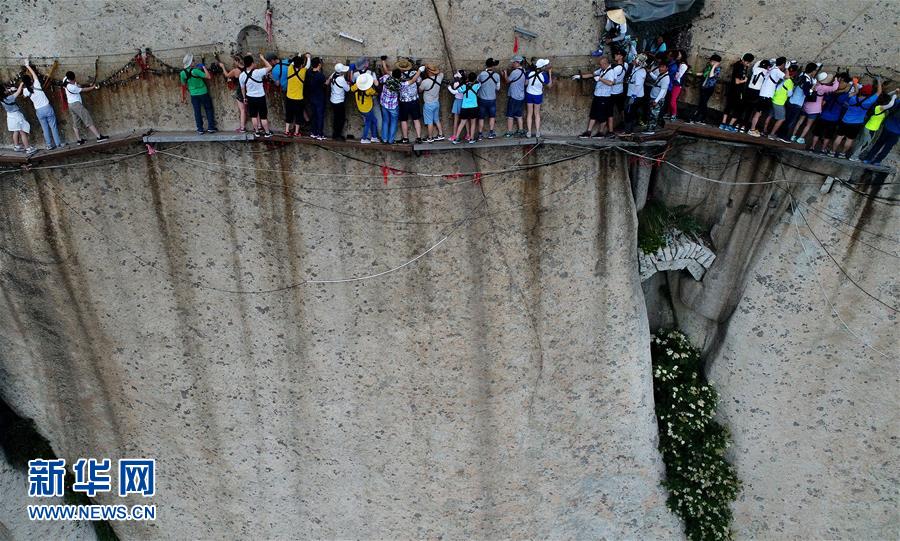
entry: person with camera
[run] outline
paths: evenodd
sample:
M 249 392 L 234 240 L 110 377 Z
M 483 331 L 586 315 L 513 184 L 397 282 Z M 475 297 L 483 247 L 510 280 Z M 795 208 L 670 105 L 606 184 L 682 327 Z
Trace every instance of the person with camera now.
M 499 65 L 499 61 L 489 57 L 485 62 L 485 69 L 477 76 L 477 81 L 480 85 L 478 92 L 479 119 L 478 124 L 478 130 L 476 138 L 481 140 L 484 129 L 485 121 L 487 118 L 489 130 L 487 133 L 487 138 L 492 139 L 496 137 L 495 127 L 496 121 L 496 102 L 497 92 L 500 87 L 501 75 L 495 72 L 495 68 Z
M 508 138 L 514 136 L 520 137 L 526 133 L 523 127 L 523 115 L 525 107 L 525 94 L 526 72 L 523 66 L 524 61 L 524 57 L 517 55 L 511 59 L 509 70 L 502 73 L 504 82 L 506 83 L 508 88 L 507 93 L 508 98 L 506 110 L 507 124 L 507 130 L 504 135 Z M 514 120 L 517 125 L 517 130 L 513 132 L 514 124 Z
M 191 100 L 197 132 L 201 135 L 205 133 L 215 133 L 217 130 L 212 101 L 210 95 L 207 81 L 212 78 L 205 64 L 194 65 L 193 55 L 189 53 L 183 59 L 183 70 L 179 73 L 180 83 L 186 87 Z M 203 116 L 201 109 L 205 111 L 208 129 L 204 130 Z M 78 136 L 77 127 L 75 136 Z

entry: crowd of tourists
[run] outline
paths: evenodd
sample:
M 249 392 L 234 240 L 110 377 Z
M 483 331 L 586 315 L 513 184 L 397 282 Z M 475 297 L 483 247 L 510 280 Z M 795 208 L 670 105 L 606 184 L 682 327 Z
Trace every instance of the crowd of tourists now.
M 363 122 L 359 143 L 416 143 L 446 140 L 457 143 L 497 138 L 498 93 L 505 87 L 506 137 L 541 137 L 541 110 L 545 90 L 555 83 L 550 59 L 513 56 L 502 69 L 499 60 L 487 58 L 481 70 L 458 70 L 447 76 L 436 63 L 417 64 L 405 57 L 390 63 L 386 55 L 377 59 L 361 58 L 348 65 L 337 63 L 328 75 L 323 60 L 308 53 L 282 59 L 272 54 L 234 56 L 230 67 L 218 61 L 214 67 L 195 62 L 192 54 L 185 55 L 179 77 L 192 104 L 198 134 L 218 131 L 208 82 L 219 74 L 227 81 L 240 121 L 235 131 L 246 132 L 248 120 L 256 136 L 266 138 L 274 135 L 268 117 L 268 99 L 280 94 L 284 112 L 284 136 L 300 138 L 302 130 L 316 140 L 325 140 L 325 115 L 331 110 L 331 139 L 344 140 L 349 101 L 353 103 Z M 614 137 L 638 132 L 653 133 L 673 118 L 700 124 L 712 120 L 708 104 L 720 84 L 725 86 L 724 112 L 713 120 L 721 130 L 803 145 L 814 152 L 877 164 L 885 158 L 900 136 L 900 90 L 885 91 L 881 78 L 873 76 L 867 84 L 846 71 L 828 75 L 817 62 L 802 65 L 785 57 L 758 60 L 749 52 L 732 64 L 727 82 L 724 78 L 721 56 L 713 53 L 702 70 L 692 71 L 684 51 L 670 49 L 662 37 L 650 41 L 640 54 L 624 29 L 625 21 L 610 18 L 595 57 L 596 70 L 571 76 L 574 80 L 593 80 L 593 94 L 583 138 Z M 21 95 L 32 99 L 48 150 L 63 145 L 52 108 L 37 74 L 27 62 L 19 84 L 5 88 L 2 102 L 17 151 L 34 152 L 28 138 L 30 126 L 15 100 Z M 71 71 L 63 82 L 78 144 L 84 143 L 78 124 L 103 141 L 80 97 L 97 86 L 81 86 Z M 688 115 L 679 115 L 679 97 L 692 80 L 697 86 L 698 102 Z M 447 91 L 452 119 L 445 128 L 440 106 L 443 91 Z

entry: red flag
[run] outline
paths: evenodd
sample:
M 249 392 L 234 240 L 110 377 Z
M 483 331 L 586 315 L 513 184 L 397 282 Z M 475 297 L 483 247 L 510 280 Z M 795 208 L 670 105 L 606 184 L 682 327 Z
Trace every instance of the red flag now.
M 517 53 L 519 48 L 518 40 L 518 36 L 515 36 L 514 40 L 513 53 Z

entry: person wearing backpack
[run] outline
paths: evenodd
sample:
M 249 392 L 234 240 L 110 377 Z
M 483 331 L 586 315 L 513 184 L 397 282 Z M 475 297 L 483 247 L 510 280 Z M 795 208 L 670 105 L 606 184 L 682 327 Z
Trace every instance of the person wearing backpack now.
M 696 74 L 702 78 L 699 93 L 699 99 L 698 106 L 694 113 L 691 123 L 705 123 L 708 107 L 708 103 L 715 90 L 717 84 L 721 73 L 721 56 L 717 54 L 712 54 L 702 73 Z
M 535 128 L 535 136 L 541 138 L 541 106 L 543 99 L 543 95 L 544 87 L 550 88 L 553 84 L 552 73 L 552 67 L 550 67 L 550 60 L 542 58 L 536 61 L 534 70 L 529 72 L 526 79 L 526 120 L 527 130 L 526 137 L 530 138 L 532 133 L 531 129 L 533 124 Z
M 362 145 L 371 143 L 373 139 L 378 140 L 378 127 L 375 113 L 373 109 L 377 92 L 373 86 L 377 86 L 377 81 L 373 72 L 364 69 L 357 77 L 351 88 L 355 98 L 358 109 L 363 118 L 363 128 L 361 137 L 359 141 Z
M 824 97 L 829 94 L 837 90 L 840 82 L 838 77 L 832 77 L 832 82 L 826 83 L 829 76 L 826 72 L 819 72 L 816 76 L 816 83 L 815 83 L 812 96 L 808 97 L 803 105 L 802 115 L 794 130 L 791 140 L 799 144 L 805 144 L 807 135 L 813 127 L 822 111 Z
M 91 114 L 84 105 L 82 99 L 82 93 L 97 90 L 101 87 L 94 85 L 83 87 L 77 82 L 74 71 L 68 71 L 63 82 L 68 106 L 72 119 L 72 125 L 78 145 L 82 145 L 86 142 L 78 128 L 79 123 L 96 137 L 97 142 L 107 141 L 109 137 L 101 134 L 94 124 Z M 209 112 L 207 118 L 212 118 Z M 214 119 L 211 125 L 215 126 Z
M 350 86 L 348 81 L 349 67 L 341 63 L 337 63 L 334 67 L 334 71 L 328 79 L 326 84 L 330 91 L 329 102 L 332 109 L 332 139 L 337 140 L 345 140 L 343 133 L 346 120 L 346 95 L 350 90 Z
M 793 65 L 788 68 L 786 76 L 776 85 L 774 93 L 771 100 L 771 111 L 766 117 L 761 126 L 761 130 L 768 134 L 769 139 L 787 143 L 788 140 L 778 136 L 777 134 L 786 120 L 786 105 L 788 100 L 788 96 L 792 94 L 795 87 L 794 77 L 796 77 L 798 69 Z M 771 120 L 775 120 L 770 132 L 768 128 Z
M 878 99 L 856 142 L 853 153 L 850 158 L 851 161 L 858 161 L 863 153 L 867 152 L 876 136 L 876 135 L 881 128 L 889 110 L 893 114 L 893 110 L 897 102 L 897 98 L 900 93 L 900 89 L 896 89 L 892 92 L 879 95 Z
M 813 127 L 813 136 L 809 150 L 831 156 L 831 144 L 836 135 L 837 126 L 844 110 L 844 103 L 842 99 L 850 88 L 850 76 L 846 73 L 838 74 L 835 79 L 839 81 L 837 89 L 827 95 L 823 101 L 822 110 Z M 821 149 L 817 150 L 818 142 L 822 141 Z
M 882 91 L 882 82 L 880 77 L 876 78 L 877 89 L 873 94 L 871 84 L 863 87 L 856 82 L 844 99 L 845 109 L 837 129 L 837 137 L 834 143 L 834 157 L 849 158 L 855 140 L 862 130 L 868 113 L 875 105 Z
M 525 107 L 525 95 L 526 73 L 522 65 L 524 61 L 524 57 L 517 55 L 511 59 L 510 70 L 502 73 L 504 82 L 507 84 L 507 93 L 508 97 L 506 110 L 507 124 L 507 130 L 504 136 L 508 138 L 514 136 L 520 137 L 526 133 L 523 127 L 523 115 Z M 518 129 L 513 131 L 514 125 L 514 119 Z
M 31 66 L 28 60 L 24 66 L 28 73 L 22 75 L 23 89 L 23 95 L 31 99 L 37 117 L 41 126 L 47 150 L 52 150 L 66 145 L 60 136 L 54 110 L 43 88 L 42 82 Z
M 763 123 L 763 128 L 762 133 L 756 129 L 758 121 L 766 113 L 767 118 L 773 114 L 772 99 L 777 88 L 779 88 L 786 75 L 784 70 L 787 60 L 784 56 L 777 58 L 774 62 L 774 67 L 770 69 L 763 80 L 759 90 L 759 98 L 757 102 L 756 111 L 753 117 L 748 134 L 753 137 L 768 136 L 769 134 L 765 132 L 766 123 Z
M 2 101 L 2 106 L 6 113 L 8 131 L 12 132 L 13 150 L 16 152 L 25 152 L 28 157 L 37 152 L 37 149 L 30 145 L 29 141 L 30 125 L 25 118 L 16 102 L 17 97 L 22 93 L 24 85 L 20 82 L 17 86 L 4 86 Z
M 750 53 L 745 53 L 743 57 L 732 65 L 730 90 L 727 102 L 727 106 L 723 115 L 719 128 L 726 131 L 737 131 L 744 128 L 743 124 L 743 120 L 746 110 L 746 104 L 748 89 L 748 84 L 750 80 L 749 71 L 749 66 L 754 60 L 754 55 Z
M 197 132 L 201 135 L 205 133 L 215 133 L 217 130 L 212 101 L 209 94 L 208 81 L 212 78 L 205 65 L 195 65 L 193 55 L 188 52 L 183 59 L 183 70 L 179 73 L 180 83 L 186 87 L 191 100 Z M 205 111 L 208 129 L 204 130 L 202 111 Z
M 477 93 L 481 85 L 477 81 L 477 76 L 474 72 L 470 72 L 467 77 L 467 81 L 457 89 L 457 94 L 462 94 L 461 110 L 460 115 L 461 121 L 454 136 L 450 141 L 454 144 L 459 144 L 461 134 L 464 128 L 467 129 L 467 139 L 468 143 L 475 143 L 477 139 L 475 131 L 479 114 L 479 110 L 477 97 Z
M 287 68 L 287 81 L 284 91 L 284 98 L 285 136 L 301 137 L 301 125 L 304 121 L 304 83 L 311 64 L 311 54 L 307 52 L 302 56 L 293 57 L 290 64 Z
M 753 117 L 757 110 L 760 99 L 759 93 L 763 83 L 766 79 L 769 69 L 771 66 L 770 61 L 766 59 L 762 59 L 755 64 L 750 71 L 750 75 L 745 96 L 745 112 L 744 116 L 741 120 L 742 127 L 739 131 L 743 133 L 749 132 L 749 127 Z
M 668 94 L 668 119 L 673 120 L 677 119 L 677 101 L 683 89 L 683 78 L 689 68 L 687 61 L 687 56 L 685 50 L 674 50 L 669 52 L 666 72 L 668 76 L 669 86 L 667 90 Z
M 424 65 L 425 70 L 418 86 L 418 90 L 421 94 L 423 99 L 423 121 L 427 129 L 427 138 L 424 140 L 429 143 L 444 140 L 444 136 L 443 129 L 440 117 L 440 92 L 444 78 L 444 76 L 437 65 L 432 63 L 428 63 Z
M 867 164 L 880 165 L 883 159 L 888 156 L 900 137 L 900 112 L 898 107 L 893 107 L 883 122 L 883 127 L 882 132 L 870 149 L 864 156 L 862 161 Z M 895 95 L 900 96 L 895 89 Z
M 489 130 L 487 133 L 487 138 L 492 139 L 496 137 L 495 127 L 496 121 L 496 101 L 497 93 L 500 88 L 501 79 L 501 75 L 494 70 L 500 62 L 489 57 L 485 62 L 485 69 L 477 76 L 477 81 L 480 85 L 478 93 L 479 114 L 478 131 L 476 138 L 480 139 L 484 130 L 485 121 L 487 118 Z
M 595 124 L 599 124 L 598 131 L 593 137 L 601 137 L 613 134 L 612 109 L 612 91 L 618 71 L 622 70 L 621 66 L 611 65 L 607 56 L 602 56 L 597 59 L 598 69 L 590 74 L 584 74 L 580 73 L 572 76 L 572 80 L 593 79 L 595 84 L 586 130 L 579 135 L 580 138 L 592 138 L 592 131 Z
M 806 66 L 801 74 L 796 78 L 795 87 L 788 100 L 786 121 L 783 127 L 783 132 L 782 137 L 788 138 L 790 142 L 798 142 L 796 134 L 799 130 L 799 126 L 803 123 L 804 108 L 807 103 L 815 101 L 816 97 L 817 73 L 820 67 L 819 64 L 810 62 Z
M 309 108 L 311 125 L 310 132 L 310 137 L 319 140 L 327 139 L 324 134 L 325 100 L 326 86 L 326 78 L 322 71 L 323 63 L 321 57 L 314 57 L 311 61 L 310 69 L 307 72 L 307 80 L 304 86 L 304 97 Z
M 264 80 L 267 74 L 271 71 L 272 66 L 261 53 L 259 58 L 265 66 L 260 69 L 251 55 L 245 55 L 244 60 L 244 68 L 239 77 L 239 84 L 256 136 L 269 138 L 273 135 L 269 128 L 269 123 L 267 117 L 267 107 Z

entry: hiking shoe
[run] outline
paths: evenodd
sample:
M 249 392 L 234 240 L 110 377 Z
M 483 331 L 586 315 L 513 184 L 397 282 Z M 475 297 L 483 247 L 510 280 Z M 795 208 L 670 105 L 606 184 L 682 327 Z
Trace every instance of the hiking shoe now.
M 728 128 L 727 127 L 724 123 L 720 123 L 718 127 L 718 128 L 722 130 L 727 131 Z
M 369 144 L 372 142 L 368 139 L 360 139 L 359 142 L 361 144 Z
M 536 138 L 541 138 L 542 136 L 541 132 L 536 132 L 535 135 Z
M 209 128 L 211 129 L 207 129 L 206 132 L 208 134 L 213 134 L 217 132 L 218 131 L 217 128 Z
M 440 134 L 433 138 L 434 141 L 440 141 L 445 140 L 445 136 L 441 134 Z
M 798 137 L 795 142 L 802 145 L 806 143 L 805 139 L 802 137 Z
M 477 142 L 477 139 L 473 138 L 469 138 L 467 142 L 470 144 L 473 144 Z
M 429 137 L 424 140 L 425 143 L 429 143 L 429 144 L 434 142 L 434 138 L 430 137 Z
M 401 144 L 409 144 L 409 139 L 404 137 L 400 141 Z
M 790 138 L 790 142 L 792 143 L 796 142 L 797 137 L 794 135 L 793 134 Z
M 25 151 L 25 148 L 23 146 L 19 145 L 15 145 L 12 149 L 16 152 L 21 152 Z
M 452 141 L 450 142 L 455 145 L 460 143 L 460 141 L 459 139 L 455 137 L 452 137 L 448 140 Z
M 514 132 L 507 131 L 504 133 L 504 137 L 507 138 L 511 138 L 514 134 Z
M 267 138 L 271 138 L 273 135 L 274 134 L 270 131 L 267 131 L 263 132 L 263 137 Z
M 415 144 L 420 144 L 424 141 L 420 138 L 418 136 L 415 140 Z
M 747 133 L 749 136 L 758 138 L 762 136 L 761 135 L 759 131 L 755 130 L 749 130 Z
M 851 156 L 848 159 L 851 161 L 855 162 L 859 162 L 860 161 L 859 157 Z
M 85 139 L 80 139 L 75 143 L 80 146 L 85 145 L 86 141 Z
M 37 152 L 37 150 L 39 150 L 32 146 L 30 146 L 25 149 L 24 150 L 25 154 L 29 156 Z
M 584 131 L 577 137 L 584 139 L 584 138 L 588 138 L 591 136 L 591 132 L 589 131 Z
M 532 136 L 531 132 L 526 132 L 525 137 L 527 138 L 531 138 Z
M 489 139 L 493 139 L 496 138 L 496 134 L 495 130 L 490 130 L 488 136 Z
M 198 135 L 204 135 L 206 132 L 203 130 L 197 130 Z M 99 137 L 98 140 L 99 142 Z
M 597 139 L 605 138 L 606 136 L 606 134 L 599 131 L 592 136 L 591 135 L 592 138 Z
M 53 150 L 57 148 L 56 146 L 51 145 L 47 147 L 46 150 L 49 151 Z

